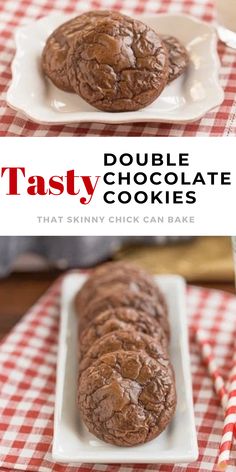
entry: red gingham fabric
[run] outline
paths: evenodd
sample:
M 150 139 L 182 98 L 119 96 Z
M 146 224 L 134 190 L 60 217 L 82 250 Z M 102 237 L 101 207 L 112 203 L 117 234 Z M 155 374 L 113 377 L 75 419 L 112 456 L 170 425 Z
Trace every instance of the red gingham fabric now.
M 176 136 L 236 136 L 236 52 L 219 43 L 219 52 L 222 64 L 221 71 L 221 83 L 225 90 L 225 99 L 223 104 L 218 108 L 206 114 L 200 121 L 186 125 L 178 125 L 151 123 L 124 124 L 120 125 L 91 124 L 81 123 L 77 125 L 56 126 L 40 125 L 30 121 L 20 114 L 15 112 L 6 106 L 5 99 L 7 89 L 11 79 L 10 65 L 14 54 L 14 42 L 13 35 L 18 26 L 25 25 L 40 17 L 47 15 L 53 12 L 63 12 L 68 14 L 79 13 L 85 10 L 107 8 L 119 10 L 124 10 L 129 14 L 169 12 L 183 12 L 204 20 L 212 22 L 215 18 L 215 13 L 212 1 L 204 0 L 0 0 L 0 136 Z
M 58 335 L 59 313 L 60 282 L 56 282 L 5 339 L 0 346 L 0 470 L 26 470 L 38 472 L 89 472 L 93 471 L 118 472 L 138 472 L 138 470 L 168 472 L 216 471 L 217 454 L 223 426 L 223 414 L 219 400 L 216 396 L 211 379 L 202 360 L 199 349 L 192 337 L 190 345 L 195 415 L 199 447 L 199 460 L 189 465 L 97 465 L 89 464 L 76 466 L 57 464 L 52 461 L 51 450 L 53 427 L 54 393 Z M 192 327 L 200 327 L 214 343 L 214 351 L 223 376 L 226 380 L 231 367 L 236 313 L 236 298 L 226 293 L 189 286 L 187 295 L 188 313 L 190 332 Z M 236 460 L 235 445 L 231 459 Z

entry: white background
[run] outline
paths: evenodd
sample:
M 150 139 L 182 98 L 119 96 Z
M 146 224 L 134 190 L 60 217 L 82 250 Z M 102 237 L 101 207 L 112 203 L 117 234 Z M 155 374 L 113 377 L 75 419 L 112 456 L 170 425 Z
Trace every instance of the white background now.
M 105 138 L 0 138 L 0 159 L 1 167 L 18 166 L 27 167 L 27 176 L 40 174 L 46 178 L 55 175 L 65 175 L 67 170 L 75 169 L 77 175 L 102 175 L 106 172 L 145 172 L 149 174 L 153 172 L 185 171 L 190 178 L 197 172 L 217 171 L 222 172 L 232 171 L 232 186 L 196 186 L 192 189 L 185 186 L 182 190 L 195 190 L 197 194 L 197 203 L 190 205 L 157 205 L 132 203 L 125 205 L 117 203 L 112 205 L 104 204 L 103 195 L 106 190 L 128 190 L 117 186 L 106 186 L 101 180 L 89 205 L 80 205 L 79 196 L 71 196 L 64 194 L 60 196 L 27 196 L 27 180 L 20 179 L 21 196 L 6 196 L 6 179 L 0 179 L 0 235 L 7 235 L 201 235 L 227 235 L 236 234 L 236 216 L 235 212 L 236 196 L 236 171 L 235 140 L 230 138 Z M 190 166 L 181 168 L 175 167 L 168 168 L 164 166 L 151 168 L 151 165 L 144 167 L 134 165 L 128 167 L 118 166 L 104 167 L 104 153 L 113 153 L 118 156 L 123 153 L 138 153 L 170 153 L 173 161 L 177 162 L 179 153 L 189 153 Z M 104 224 L 68 224 L 65 219 L 69 216 L 104 216 L 105 220 Z M 129 192 L 135 191 L 181 190 L 180 185 L 156 187 L 150 185 L 141 186 L 129 186 Z M 124 223 L 108 223 L 109 216 L 129 216 L 139 216 L 140 224 Z M 36 216 L 63 216 L 63 223 L 39 223 Z M 180 216 L 194 217 L 194 223 L 168 223 L 168 216 Z M 164 216 L 165 222 L 161 224 L 144 224 L 142 220 L 144 215 L 153 216 Z

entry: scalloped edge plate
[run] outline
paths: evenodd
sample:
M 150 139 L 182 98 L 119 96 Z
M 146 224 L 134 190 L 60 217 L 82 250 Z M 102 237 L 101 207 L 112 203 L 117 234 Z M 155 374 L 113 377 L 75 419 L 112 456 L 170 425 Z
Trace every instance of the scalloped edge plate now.
M 59 25 L 72 16 L 54 14 L 43 18 L 17 30 L 15 38 L 16 42 L 16 53 L 12 65 L 12 81 L 7 93 L 7 102 L 10 107 L 23 113 L 30 119 L 36 122 L 44 124 L 60 124 L 86 122 L 115 123 L 144 122 L 159 122 L 182 123 L 192 122 L 199 119 L 210 110 L 221 104 L 224 98 L 224 93 L 219 81 L 219 72 L 220 64 L 217 52 L 217 37 L 214 27 L 187 15 L 177 14 L 141 15 L 136 17 L 146 23 L 159 32 L 174 35 L 184 43 L 190 53 L 190 63 L 185 74 L 167 86 L 161 95 L 153 104 L 141 110 L 133 112 L 109 113 L 96 110 L 75 94 L 70 94 L 59 90 L 43 76 L 40 65 L 40 56 L 46 40 L 50 33 Z

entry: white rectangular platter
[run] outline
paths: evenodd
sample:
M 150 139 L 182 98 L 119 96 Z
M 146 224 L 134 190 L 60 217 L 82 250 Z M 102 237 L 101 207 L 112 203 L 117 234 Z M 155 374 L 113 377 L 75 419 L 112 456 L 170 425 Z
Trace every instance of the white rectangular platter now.
M 194 418 L 189 354 L 188 347 L 188 336 L 186 314 L 186 306 L 185 283 L 181 277 L 172 275 L 164 276 L 157 276 L 156 280 L 165 295 L 168 304 L 171 329 L 171 335 L 170 356 L 175 370 L 177 391 L 177 408 L 174 419 L 166 430 L 159 437 L 145 445 L 127 448 L 113 446 L 100 441 L 88 432 L 80 419 L 76 402 L 78 362 L 77 355 L 78 350 L 77 337 L 77 323 L 73 306 L 75 294 L 83 284 L 86 277 L 79 274 L 71 274 L 65 277 L 62 287 L 61 316 L 58 357 L 54 423 L 53 451 L 52 451 L 53 459 L 60 462 L 73 463 L 175 463 L 191 462 L 198 458 L 198 450 Z

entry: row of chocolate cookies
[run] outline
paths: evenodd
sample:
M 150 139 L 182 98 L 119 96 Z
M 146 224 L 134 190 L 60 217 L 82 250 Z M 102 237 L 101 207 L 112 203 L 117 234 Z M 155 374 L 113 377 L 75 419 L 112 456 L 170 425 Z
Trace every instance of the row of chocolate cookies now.
M 117 262 L 105 264 L 94 271 L 77 295 L 75 301 L 76 311 L 79 317 L 79 348 L 80 352 L 78 390 L 78 403 L 81 417 L 90 432 L 100 439 L 117 446 L 131 446 L 142 444 L 155 438 L 167 427 L 175 412 L 176 400 L 175 380 L 172 366 L 168 355 L 169 329 L 167 307 L 163 295 L 150 276 L 140 269 L 130 264 Z
M 59 88 L 68 92 L 74 92 L 90 104 L 101 110 L 111 112 L 134 111 L 142 108 L 152 103 L 161 93 L 167 84 L 183 73 L 189 63 L 188 54 L 184 46 L 175 38 L 171 36 L 161 36 L 145 24 L 120 13 L 112 11 L 91 11 L 78 16 L 58 27 L 49 37 L 44 48 L 42 56 L 42 66 L 44 74 Z

